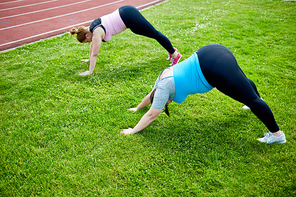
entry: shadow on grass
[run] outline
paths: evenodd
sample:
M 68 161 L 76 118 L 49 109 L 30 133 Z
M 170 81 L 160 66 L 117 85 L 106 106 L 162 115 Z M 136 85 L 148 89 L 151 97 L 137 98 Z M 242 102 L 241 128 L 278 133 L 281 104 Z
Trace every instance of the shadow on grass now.
M 79 76 L 79 73 L 76 73 L 70 70 L 63 73 L 59 75 L 60 78 L 70 82 L 70 83 L 85 82 L 90 82 L 92 85 L 94 81 L 95 82 L 104 84 L 105 83 L 116 83 L 121 82 L 124 80 L 131 80 L 135 79 L 137 80 L 143 76 L 154 74 L 155 78 L 152 83 L 155 81 L 158 75 L 161 71 L 169 66 L 169 63 L 164 61 L 159 58 L 155 58 L 152 60 L 142 61 L 134 63 L 122 63 L 114 65 L 108 65 L 102 66 L 98 65 L 93 74 L 88 76 Z M 85 64 L 85 68 L 84 70 L 88 70 L 88 64 Z M 155 84 L 150 84 L 153 85 Z
M 162 152 L 174 155 L 181 158 L 186 158 L 185 161 L 192 160 L 193 164 L 196 160 L 198 165 L 209 166 L 215 165 L 215 162 L 234 160 L 236 160 L 240 157 L 246 157 L 245 160 L 248 160 L 247 155 L 265 152 L 268 147 L 262 146 L 254 137 L 254 132 L 261 129 L 263 127 L 260 122 L 251 112 L 235 112 L 231 115 L 223 115 L 219 117 L 212 117 L 213 113 L 202 117 L 198 117 L 187 116 L 185 112 L 181 117 L 173 116 L 170 121 L 166 121 L 167 117 L 163 117 L 158 121 L 140 133 L 145 139 L 145 143 L 149 144 L 156 147 Z M 243 127 L 247 129 L 244 131 L 236 130 Z M 246 120 L 252 119 L 253 126 Z

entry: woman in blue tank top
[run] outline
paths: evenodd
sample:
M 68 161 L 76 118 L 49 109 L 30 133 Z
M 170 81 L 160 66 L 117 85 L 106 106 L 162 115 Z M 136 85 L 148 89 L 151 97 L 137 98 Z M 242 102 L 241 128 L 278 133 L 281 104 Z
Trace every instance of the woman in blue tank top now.
M 279 128 L 275 120 L 272 112 L 268 105 L 260 98 L 260 95 L 253 81 L 247 78 L 237 63 L 235 58 L 230 50 L 224 46 L 215 44 L 205 46 L 200 49 L 190 57 L 184 61 L 180 63 L 168 68 L 161 72 L 155 83 L 153 90 L 149 93 L 137 107 L 129 109 L 135 113 L 136 111 L 145 107 L 152 103 L 152 105 L 148 112 L 143 116 L 139 122 L 134 128 L 125 129 L 121 132 L 124 134 L 133 134 L 142 130 L 158 117 L 164 108 L 168 116 L 169 116 L 168 108 L 167 107 L 170 102 L 174 101 L 181 104 L 186 98 L 190 94 L 204 93 L 216 88 L 226 95 L 248 106 L 251 110 L 265 125 L 270 130 L 263 138 L 259 138 L 258 140 L 265 143 L 271 143 L 275 142 L 282 143 L 286 142 L 285 134 Z

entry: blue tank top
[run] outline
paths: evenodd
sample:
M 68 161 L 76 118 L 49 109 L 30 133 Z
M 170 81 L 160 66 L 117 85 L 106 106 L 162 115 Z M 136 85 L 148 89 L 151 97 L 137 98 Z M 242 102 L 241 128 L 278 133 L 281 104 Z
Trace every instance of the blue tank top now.
M 200 67 L 198 56 L 195 52 L 193 55 L 184 61 L 180 63 L 173 66 L 173 72 L 175 87 L 175 96 L 172 100 L 178 103 L 182 103 L 186 98 L 189 94 L 204 93 L 209 91 L 214 88 L 207 81 L 204 76 Z

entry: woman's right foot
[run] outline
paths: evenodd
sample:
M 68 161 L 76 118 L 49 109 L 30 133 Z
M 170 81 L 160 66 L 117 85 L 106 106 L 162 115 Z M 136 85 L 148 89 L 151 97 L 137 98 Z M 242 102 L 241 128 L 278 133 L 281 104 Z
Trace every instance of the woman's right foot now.
M 172 59 L 172 55 L 168 52 L 168 56 L 167 60 L 171 60 Z M 176 47 L 175 49 L 174 47 L 175 51 L 177 51 Z
M 178 63 L 182 56 L 179 52 L 176 58 L 172 58 L 172 63 L 169 65 L 174 65 Z
M 277 137 L 272 133 L 269 131 L 267 134 L 266 132 L 263 138 L 260 138 L 256 139 L 263 143 L 271 144 L 275 142 L 280 143 L 286 143 L 285 133 L 284 135 L 283 131 L 282 134 L 278 137 Z

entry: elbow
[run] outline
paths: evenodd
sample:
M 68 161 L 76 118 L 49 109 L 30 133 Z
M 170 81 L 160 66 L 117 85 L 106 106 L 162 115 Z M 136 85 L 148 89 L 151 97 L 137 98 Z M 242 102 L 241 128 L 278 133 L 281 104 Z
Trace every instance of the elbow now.
M 92 51 L 91 56 L 92 57 L 97 58 L 97 57 L 99 53 L 98 51 Z
M 150 117 L 149 115 L 149 119 L 151 120 L 151 122 L 155 120 L 158 116 L 152 115 Z
M 158 117 L 159 113 L 155 113 L 152 112 L 148 113 L 148 116 L 151 122 L 153 121 Z
M 92 54 L 91 57 L 97 58 L 98 54 Z

